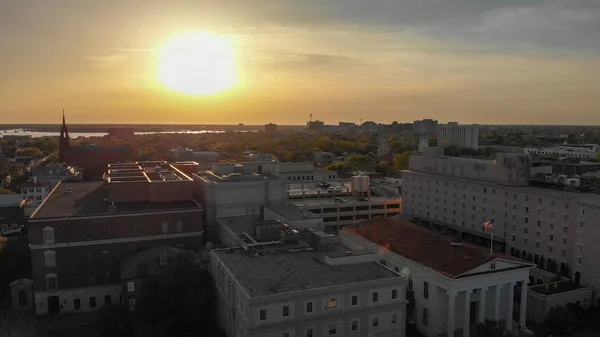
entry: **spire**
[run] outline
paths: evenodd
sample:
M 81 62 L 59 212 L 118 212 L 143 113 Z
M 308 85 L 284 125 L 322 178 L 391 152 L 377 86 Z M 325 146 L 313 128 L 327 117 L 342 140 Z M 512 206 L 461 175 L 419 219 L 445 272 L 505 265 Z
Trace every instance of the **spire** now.
M 62 124 L 60 134 L 60 138 L 63 139 L 69 139 L 68 129 L 66 123 L 64 111 L 64 108 L 62 111 Z

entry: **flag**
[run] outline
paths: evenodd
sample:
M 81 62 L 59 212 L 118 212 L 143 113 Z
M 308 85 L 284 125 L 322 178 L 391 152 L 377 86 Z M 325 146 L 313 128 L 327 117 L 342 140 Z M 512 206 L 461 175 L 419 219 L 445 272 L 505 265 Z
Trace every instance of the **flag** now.
M 494 220 L 493 219 L 488 221 L 483 224 L 483 230 L 489 229 L 493 229 Z

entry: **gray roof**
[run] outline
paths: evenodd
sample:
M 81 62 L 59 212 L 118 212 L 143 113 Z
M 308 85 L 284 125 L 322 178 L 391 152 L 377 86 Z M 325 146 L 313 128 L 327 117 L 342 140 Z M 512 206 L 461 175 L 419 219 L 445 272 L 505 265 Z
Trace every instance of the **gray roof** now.
M 104 181 L 61 181 L 34 213 L 31 215 L 30 219 L 60 218 L 84 216 L 97 215 L 105 215 L 112 214 L 109 210 L 109 204 L 105 201 L 108 197 L 108 190 Z M 136 202 L 122 203 L 118 204 L 115 213 L 121 214 L 125 213 L 154 212 L 167 211 L 165 210 L 196 209 L 201 210 L 201 207 L 193 200 L 188 201 L 166 202 Z
M 212 251 L 251 297 L 258 297 L 283 293 L 344 285 L 360 282 L 397 278 L 402 278 L 398 274 L 375 262 L 365 262 L 353 264 L 332 266 L 323 261 L 326 252 L 312 251 L 288 252 L 269 252 L 256 256 L 240 248 L 229 250 L 225 249 Z
M 299 206 L 292 204 L 284 204 L 280 205 L 270 205 L 265 207 L 291 221 L 295 221 L 309 219 L 317 219 L 321 217 L 307 210 L 303 210 L 301 206 Z

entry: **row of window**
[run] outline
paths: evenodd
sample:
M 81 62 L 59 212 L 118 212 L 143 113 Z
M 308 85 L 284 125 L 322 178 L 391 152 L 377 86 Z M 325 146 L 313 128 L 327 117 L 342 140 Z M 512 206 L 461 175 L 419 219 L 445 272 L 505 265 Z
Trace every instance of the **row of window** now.
M 328 336 L 337 336 L 340 328 L 338 324 L 330 324 L 328 327 Z M 360 323 L 359 319 L 352 319 L 350 323 L 350 332 L 358 332 Z M 374 328 L 378 328 L 380 325 L 380 320 L 378 316 L 371 317 L 371 326 Z M 315 328 L 311 327 L 306 328 L 306 337 L 311 337 L 315 336 Z M 398 323 L 398 315 L 395 313 L 390 316 L 390 322 L 393 326 Z M 285 337 L 290 337 L 290 332 L 284 332 L 282 336 Z
M 58 289 L 58 275 L 53 273 L 45 275 L 46 281 L 46 290 L 54 290 Z M 95 273 L 90 273 L 87 277 L 87 285 L 94 285 L 98 284 L 97 278 Z M 109 272 L 105 272 L 102 276 L 102 281 L 100 282 L 107 283 L 111 283 L 112 281 L 113 274 Z
M 338 298 L 330 298 L 327 302 L 326 308 L 329 310 L 334 310 L 338 308 Z M 307 301 L 305 308 L 305 313 L 309 314 L 313 313 L 314 305 L 314 301 Z M 351 307 L 357 307 L 359 304 L 359 295 L 351 295 Z M 290 317 L 290 306 L 285 304 L 282 308 L 282 317 Z M 267 309 L 261 309 L 259 312 L 259 321 L 267 321 Z M 371 298 L 371 303 L 378 303 L 380 299 L 380 292 L 373 292 Z M 390 294 L 393 301 L 398 299 L 398 289 L 392 289 Z
M 54 232 L 54 228 L 50 227 L 46 227 L 42 229 L 43 235 L 43 240 L 45 244 L 53 244 L 55 241 Z M 109 234 L 107 226 L 102 226 L 100 230 L 100 238 L 105 239 L 109 237 Z M 84 234 L 84 239 L 88 240 L 92 239 L 92 231 L 91 227 L 86 227 Z M 169 233 L 169 226 L 168 222 L 161 222 L 161 230 L 163 234 Z M 133 223 L 132 228 L 132 236 L 139 236 L 139 227 L 137 223 Z M 183 232 L 183 222 L 177 220 L 176 224 L 176 232 Z

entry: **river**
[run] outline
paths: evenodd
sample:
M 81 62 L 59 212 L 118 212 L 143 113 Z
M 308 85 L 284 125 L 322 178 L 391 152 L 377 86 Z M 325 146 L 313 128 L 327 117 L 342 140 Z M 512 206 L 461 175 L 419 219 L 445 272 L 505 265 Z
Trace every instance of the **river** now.
M 45 137 L 52 137 L 61 135 L 59 132 L 43 131 L 34 131 L 22 129 L 12 129 L 10 130 L 6 130 L 0 131 L 0 136 L 8 136 L 12 135 L 19 136 L 31 136 L 32 138 Z M 172 131 L 150 132 L 135 132 L 136 135 L 153 134 L 167 134 L 171 133 L 184 134 L 195 134 L 218 133 L 224 133 L 227 131 L 221 130 L 184 130 L 180 131 Z M 85 133 L 69 132 L 69 136 L 72 138 L 85 137 L 101 137 L 109 134 L 105 132 L 101 132 L 93 133 L 94 132 Z M 255 130 L 230 130 L 236 132 L 258 132 Z

